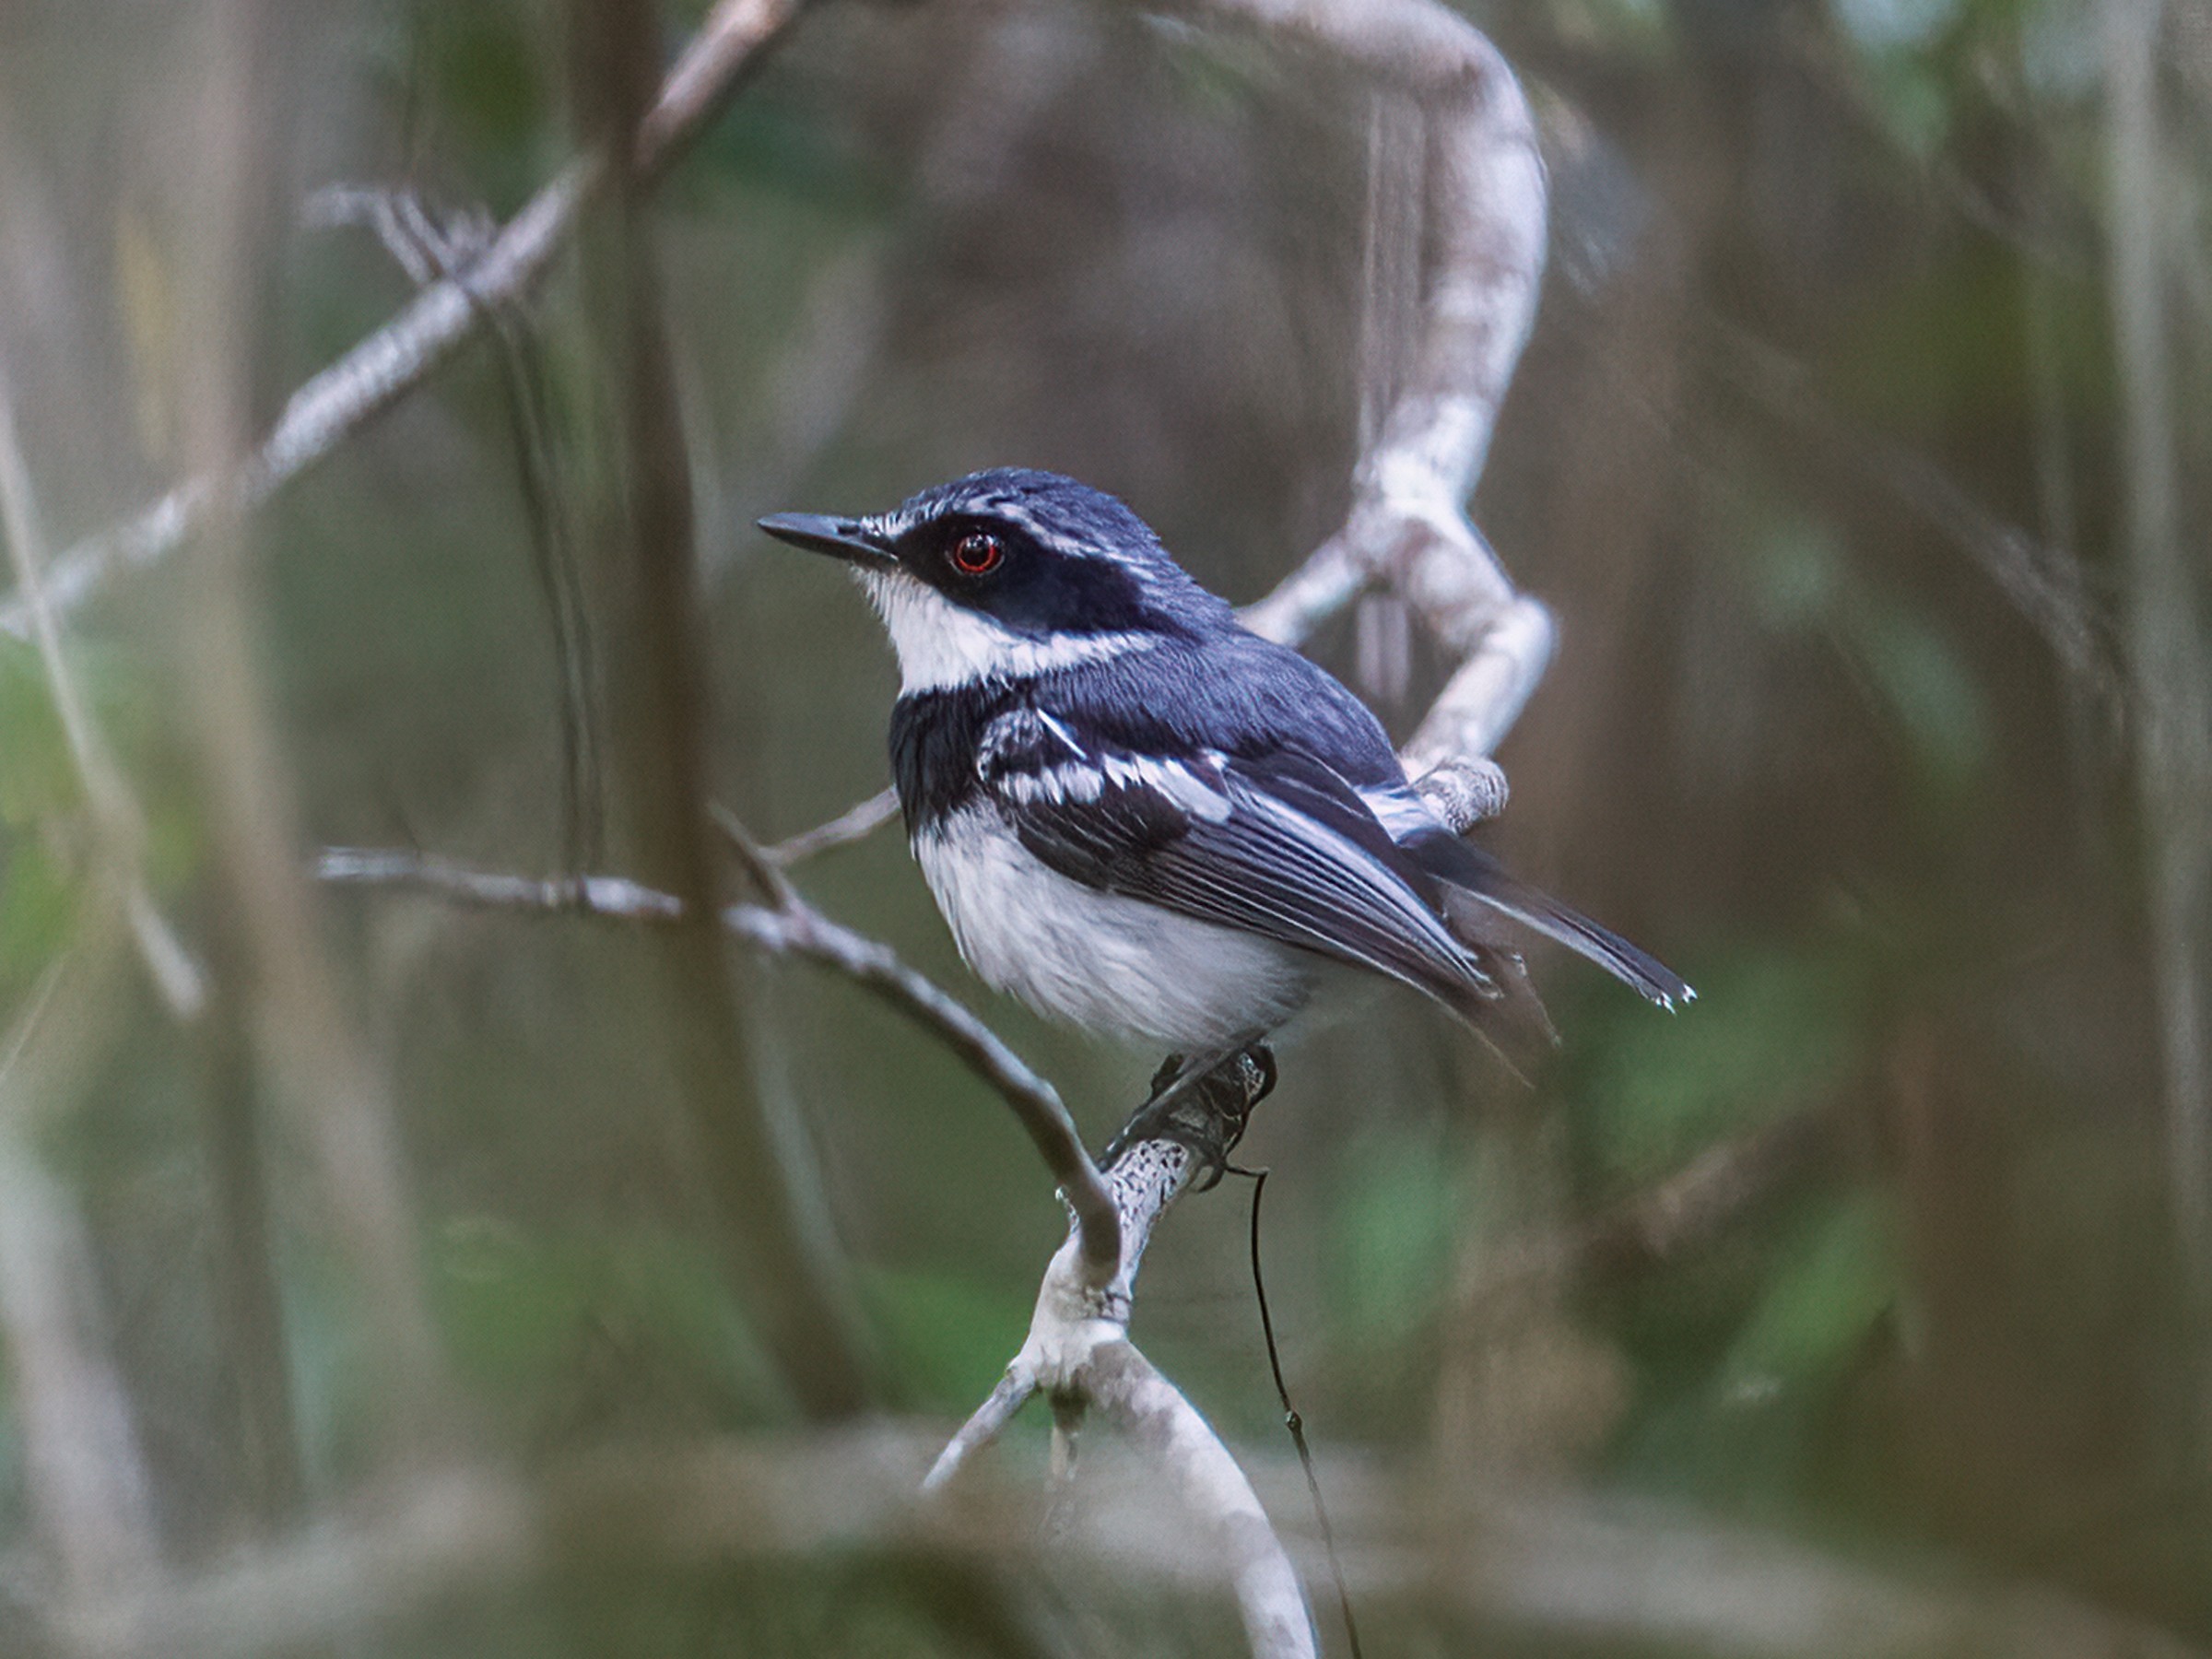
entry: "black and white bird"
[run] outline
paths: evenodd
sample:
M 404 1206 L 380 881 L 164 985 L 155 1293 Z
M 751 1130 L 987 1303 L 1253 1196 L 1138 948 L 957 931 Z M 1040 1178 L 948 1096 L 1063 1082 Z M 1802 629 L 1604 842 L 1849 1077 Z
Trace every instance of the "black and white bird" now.
M 931 488 L 875 517 L 776 514 L 759 522 L 772 536 L 849 561 L 887 625 L 904 681 L 889 727 L 894 780 L 913 852 L 966 961 L 984 982 L 1079 1027 L 1151 1040 L 1209 1061 L 1260 1041 L 1359 970 L 1417 987 L 1472 1024 L 1522 986 L 1520 958 L 1468 916 L 1493 912 L 1566 944 L 1665 1008 L 1695 995 L 1683 980 L 1642 950 L 1510 877 L 1486 853 L 1453 834 L 1411 786 L 1378 720 L 1319 665 L 1241 627 L 1229 605 L 1193 580 L 1119 500 L 1054 473 L 1002 468 Z

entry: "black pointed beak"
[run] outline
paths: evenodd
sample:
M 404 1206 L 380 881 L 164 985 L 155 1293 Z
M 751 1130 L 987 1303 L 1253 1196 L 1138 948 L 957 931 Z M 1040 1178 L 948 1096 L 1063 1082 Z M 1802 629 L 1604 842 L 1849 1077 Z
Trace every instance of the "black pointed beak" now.
M 859 521 L 804 513 L 775 513 L 758 520 L 758 527 L 772 536 L 800 547 L 835 557 L 865 568 L 881 570 L 897 569 L 898 559 L 888 544 Z

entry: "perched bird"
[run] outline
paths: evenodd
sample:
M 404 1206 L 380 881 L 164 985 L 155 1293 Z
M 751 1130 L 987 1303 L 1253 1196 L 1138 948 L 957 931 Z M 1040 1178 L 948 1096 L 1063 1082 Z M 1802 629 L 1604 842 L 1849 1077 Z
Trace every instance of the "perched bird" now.
M 904 680 L 889 727 L 894 779 L 913 853 L 967 962 L 982 979 L 1045 1014 L 1080 1026 L 1153 1040 L 1194 1056 L 1186 1077 L 1277 1030 L 1338 979 L 1379 974 L 1422 990 L 1472 1025 L 1521 985 L 1520 958 L 1467 916 L 1490 911 L 1566 944 L 1667 1008 L 1695 993 L 1654 958 L 1507 875 L 1490 856 L 1453 834 L 1411 786 L 1377 718 L 1339 682 L 1303 656 L 1241 629 L 1229 605 L 1195 582 L 1123 502 L 1068 477 L 1001 468 L 931 488 L 873 518 L 778 514 L 759 521 L 771 536 L 849 561 L 886 623 Z

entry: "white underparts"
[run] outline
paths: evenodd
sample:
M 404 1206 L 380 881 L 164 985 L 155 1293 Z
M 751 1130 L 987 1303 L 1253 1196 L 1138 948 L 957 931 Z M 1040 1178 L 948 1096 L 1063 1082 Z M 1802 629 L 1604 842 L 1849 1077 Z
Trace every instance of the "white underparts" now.
M 1024 848 L 997 808 L 984 802 L 955 812 L 915 838 L 915 855 L 966 961 L 980 978 L 1047 1016 L 1088 1029 L 1110 1030 L 1191 1052 L 1213 1048 L 1280 1025 L 1306 1003 L 1319 962 L 1308 954 L 1257 935 L 1184 917 L 1157 906 L 1088 888 L 1053 871 Z
M 859 570 L 855 573 L 883 619 L 899 659 L 904 693 L 959 687 L 985 679 L 1016 679 L 1124 654 L 1150 643 L 1146 635 L 1108 633 L 1041 640 L 1017 633 L 985 615 L 959 605 L 912 576 L 894 571 Z

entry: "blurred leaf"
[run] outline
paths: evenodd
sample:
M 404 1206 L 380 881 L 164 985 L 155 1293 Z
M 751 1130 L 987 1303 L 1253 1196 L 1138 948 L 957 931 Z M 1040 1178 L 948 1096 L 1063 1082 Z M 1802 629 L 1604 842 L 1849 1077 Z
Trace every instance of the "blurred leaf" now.
M 1893 140 L 1907 154 L 1924 163 L 1940 151 L 1951 129 L 1952 96 L 1940 73 L 1917 53 L 1893 52 L 1876 58 L 1866 65 L 1866 82 L 1873 103 Z
M 714 178 L 782 196 L 814 215 L 877 218 L 888 212 L 897 198 L 894 179 L 865 163 L 836 130 L 812 113 L 770 93 L 747 97 L 701 133 L 679 177 L 686 180 Z
M 1750 571 L 1762 620 L 1779 631 L 1825 626 L 1845 599 L 1846 571 L 1842 541 L 1829 524 L 1804 513 L 1776 505 L 1761 512 L 1749 534 L 1755 555 Z
M 159 461 L 170 453 L 171 416 L 177 394 L 177 297 L 160 244 L 146 215 L 125 201 L 116 212 L 114 258 L 116 300 L 133 370 L 134 411 L 137 418 L 140 441 L 148 456 Z
M 1979 771 L 1988 759 L 1989 718 L 1981 688 L 1959 656 L 1947 634 L 1936 624 L 1900 606 L 1865 606 L 1852 627 L 1852 644 L 1874 686 L 1902 727 L 1918 761 L 1940 782 L 1956 784 Z
M 1861 1191 L 1815 1202 L 1781 1235 L 1757 1246 L 1743 1265 L 1759 1274 L 1755 1294 L 1718 1343 L 1692 1357 L 1677 1318 L 1660 1318 L 1661 1349 L 1646 1366 L 1640 1410 L 1622 1438 L 1614 1461 L 1616 1472 L 1640 1485 L 1745 1507 L 1789 1512 L 1818 1476 L 1819 1451 L 1856 1359 L 1899 1293 L 1890 1208 L 1885 1194 Z M 1665 1278 L 1699 1277 L 1696 1265 Z
M 481 1382 L 516 1396 L 563 1391 L 563 1375 L 575 1372 L 580 1349 L 595 1342 L 611 1352 L 629 1387 L 641 1394 L 641 1379 L 674 1380 L 687 1395 L 761 1404 L 772 1392 L 760 1354 L 719 1272 L 698 1245 L 653 1231 L 547 1235 L 480 1215 L 449 1221 L 437 1234 L 431 1251 L 439 1315 L 455 1363 Z
M 1735 1395 L 1815 1384 L 1830 1380 L 1844 1368 L 1898 1295 L 1898 1269 L 1890 1209 L 1885 1194 L 1862 1191 L 1848 1196 L 1820 1216 L 1777 1261 L 1761 1303 L 1732 1345 L 1718 1379 L 1725 1394 Z
M 465 1373 L 516 1387 L 536 1371 L 550 1370 L 568 1356 L 592 1300 L 589 1274 L 575 1256 L 486 1217 L 453 1220 L 439 1230 L 432 1255 L 440 1320 L 455 1362 Z
M 1674 18 L 1665 0 L 1562 0 L 1557 6 L 1557 27 L 1563 37 L 1637 57 L 1653 53 L 1670 41 Z
M 524 148 L 535 141 L 548 115 L 536 47 L 522 16 L 509 6 L 481 4 L 459 7 L 430 7 L 424 10 L 424 61 L 442 112 L 475 143 L 502 149 Z

